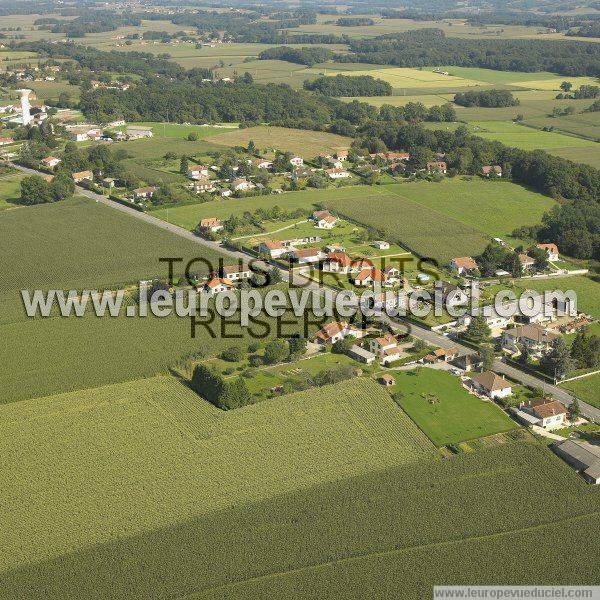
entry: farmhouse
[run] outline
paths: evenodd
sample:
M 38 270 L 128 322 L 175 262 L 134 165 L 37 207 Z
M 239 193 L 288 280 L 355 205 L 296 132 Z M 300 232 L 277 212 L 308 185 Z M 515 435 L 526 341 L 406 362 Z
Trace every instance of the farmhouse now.
M 438 173 L 447 174 L 447 163 L 443 161 L 436 161 L 427 163 L 426 168 L 429 173 Z
M 196 231 L 200 232 L 205 231 L 209 231 L 215 233 L 223 229 L 223 225 L 221 220 L 214 217 L 209 217 L 201 220 L 196 227 Z
M 386 335 L 370 340 L 370 350 L 380 361 L 384 365 L 399 359 L 400 357 L 400 351 L 398 347 L 396 338 L 390 334 L 386 334 Z
M 551 350 L 553 341 L 561 337 L 560 334 L 548 331 L 538 324 L 529 324 L 515 327 L 504 332 L 501 344 L 503 349 L 515 354 L 521 352 L 522 347 L 527 347 L 531 354 L 536 357 L 542 356 Z
M 220 270 L 222 277 L 233 282 L 251 278 L 252 272 L 247 264 L 243 263 L 241 264 L 231 265 L 227 265 L 223 266 Z
M 537 425 L 547 430 L 552 429 L 559 428 L 565 425 L 567 412 L 563 404 L 555 400 L 546 398 L 526 403 L 520 403 L 519 409 L 533 416 L 537 419 Z
M 334 273 L 347 274 L 350 272 L 351 262 L 352 262 L 349 256 L 344 252 L 329 252 L 322 266 L 322 270 L 325 272 L 330 272 Z
M 493 399 L 498 398 L 503 398 L 512 394 L 512 386 L 508 381 L 491 371 L 485 371 L 485 372 L 475 375 L 471 379 L 475 388 L 475 389 Z
M 348 355 L 356 360 L 365 364 L 372 364 L 375 360 L 376 357 L 373 353 L 356 343 L 351 348 L 348 352 Z
M 259 253 L 268 255 L 270 258 L 274 259 L 279 258 L 287 253 L 288 250 L 283 245 L 280 241 L 263 241 L 259 243 L 258 249 Z
M 342 168 L 334 167 L 335 168 L 327 169 L 325 172 L 328 178 L 333 180 L 351 178 L 351 173 Z
M 93 175 L 92 171 L 88 170 L 85 171 L 72 173 L 72 178 L 75 183 L 79 183 L 83 181 L 93 181 Z
M 203 179 L 207 179 L 209 175 L 209 168 L 204 165 L 193 165 L 188 168 L 187 173 L 187 177 L 191 179 L 197 179 L 195 180 Z
M 61 159 L 51 156 L 49 156 L 44 158 L 40 161 L 43 166 L 47 168 L 52 169 L 58 165 L 61 161 Z
M 151 128 L 142 126 L 128 126 L 125 131 L 127 137 L 131 140 L 153 137 L 153 131 Z
M 600 446 L 585 441 L 575 440 L 568 440 L 555 444 L 552 447 L 555 453 L 581 474 L 588 483 L 595 484 L 600 484 Z
M 451 259 L 450 265 L 451 269 L 455 271 L 460 275 L 469 275 L 477 269 L 477 264 L 475 260 L 471 257 L 460 257 Z
M 559 251 L 557 246 L 553 243 L 545 243 L 543 244 L 538 244 L 537 247 L 546 251 L 548 256 L 548 260 L 555 261 L 559 260 Z
M 201 289 L 202 292 L 210 295 L 214 295 L 219 293 L 231 291 L 233 288 L 233 284 L 230 280 L 223 278 L 219 278 L 215 277 L 206 282 Z
M 500 166 L 498 165 L 490 166 L 492 165 L 487 165 L 482 167 L 482 175 L 486 177 L 491 177 L 493 176 L 498 177 L 502 177 L 502 170 Z
M 313 248 L 309 248 L 293 249 L 290 253 L 290 258 L 299 264 L 308 264 L 317 263 L 323 258 L 323 254 L 320 248 L 312 247 Z
M 339 322 L 332 322 L 327 324 L 320 330 L 316 333 L 316 342 L 322 344 L 333 343 L 350 335 L 354 337 L 359 338 L 363 336 L 363 331 L 356 328 L 344 321 Z
M 139 188 L 133 190 L 133 195 L 134 199 L 148 198 L 152 198 L 157 188 L 150 186 Z

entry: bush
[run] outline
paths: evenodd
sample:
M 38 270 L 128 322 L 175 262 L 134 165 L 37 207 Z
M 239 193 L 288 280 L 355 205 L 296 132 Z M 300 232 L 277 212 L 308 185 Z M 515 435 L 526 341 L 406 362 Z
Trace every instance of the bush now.
M 219 408 L 225 410 L 236 408 L 250 404 L 250 394 L 245 381 L 240 377 L 233 379 L 224 380 L 220 374 L 205 365 L 201 364 L 196 366 L 190 382 L 190 387 L 201 396 Z
M 242 360 L 244 356 L 244 352 L 241 348 L 236 346 L 231 347 L 226 349 L 220 354 L 222 359 L 228 362 L 238 362 Z

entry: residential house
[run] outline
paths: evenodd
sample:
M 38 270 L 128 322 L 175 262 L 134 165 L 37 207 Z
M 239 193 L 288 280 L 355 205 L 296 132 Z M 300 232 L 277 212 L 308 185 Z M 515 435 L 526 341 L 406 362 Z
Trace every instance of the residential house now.
M 223 229 L 223 225 L 221 220 L 214 217 L 209 217 L 201 220 L 198 224 L 196 228 L 196 232 L 205 232 L 209 231 L 215 233 Z
M 429 173 L 436 173 L 447 174 L 447 163 L 443 161 L 436 161 L 427 163 L 426 168 Z
M 335 154 L 335 157 L 340 160 L 343 161 L 347 160 L 349 152 L 347 149 L 338 149 Z
M 468 297 L 464 291 L 457 286 L 447 281 L 438 281 L 435 285 L 435 290 L 434 294 L 436 301 L 441 302 L 448 307 L 453 307 L 463 305 L 468 302 Z
M 43 167 L 45 167 L 49 169 L 52 169 L 58 165 L 61 161 L 61 159 L 51 156 L 49 156 L 44 158 L 40 161 Z
M 520 253 L 518 257 L 521 264 L 523 270 L 526 271 L 530 270 L 534 265 L 535 264 L 535 260 L 527 255 L 523 253 Z
M 455 346 L 448 348 L 439 348 L 435 350 L 432 354 L 435 358 L 437 360 L 448 363 L 456 359 L 459 353 L 459 348 Z
M 493 176 L 498 177 L 502 177 L 502 168 L 498 165 L 490 166 L 492 165 L 487 165 L 482 167 L 482 175 L 486 177 L 490 177 Z
M 254 189 L 256 186 L 251 182 L 245 179 L 241 178 L 233 181 L 232 186 L 235 191 L 246 191 Z
M 551 349 L 553 341 L 561 337 L 560 334 L 548 331 L 538 324 L 529 324 L 515 327 L 504 332 L 502 338 L 502 349 L 510 352 L 514 354 L 521 352 L 521 348 L 525 346 L 533 356 L 540 357 L 548 353 Z
M 567 410 L 563 404 L 551 398 L 545 398 L 526 403 L 521 403 L 519 407 L 522 411 L 526 412 L 532 415 L 538 420 L 537 425 L 547 430 L 563 427 L 567 419 Z
M 79 183 L 84 181 L 88 181 L 92 182 L 93 180 L 93 175 L 92 171 L 88 170 L 85 171 L 72 173 L 72 178 L 75 183 Z
M 374 354 L 357 343 L 353 345 L 351 349 L 348 351 L 348 355 L 356 360 L 365 364 L 372 364 L 376 358 Z
M 401 355 L 396 339 L 393 335 L 388 333 L 382 336 L 369 340 L 370 350 L 380 361 L 384 365 L 399 359 Z
M 146 186 L 148 187 L 143 187 L 133 190 L 133 196 L 135 200 L 151 198 L 154 194 L 157 188 L 150 186 Z
M 328 253 L 335 253 L 339 252 L 343 253 L 347 250 L 346 249 L 345 247 L 337 244 L 329 244 L 325 246 L 325 251 Z
M 75 127 L 68 130 L 69 140 L 77 142 L 81 142 L 90 139 L 88 135 L 89 127 L 82 126 L 84 127 Z
M 102 187 L 108 188 L 112 188 L 115 187 L 116 181 L 116 179 L 111 177 L 107 177 L 102 179 L 101 182 Z
M 354 285 L 358 286 L 369 287 L 377 284 L 380 285 L 389 285 L 383 272 L 379 269 L 372 267 L 363 269 L 354 276 L 353 281 Z
M 325 272 L 344 274 L 348 274 L 350 271 L 352 261 L 348 255 L 344 252 L 329 252 L 327 255 L 325 260 L 322 265 L 322 270 Z
M 586 481 L 592 484 L 600 484 L 600 445 L 580 440 L 567 440 L 554 444 L 552 447 L 555 453 L 581 474 Z
M 362 258 L 353 260 L 350 267 L 350 271 L 353 273 L 358 273 L 366 269 L 370 270 L 374 268 L 374 264 L 370 259 L 366 258 Z
M 454 364 L 459 368 L 467 372 L 480 369 L 483 364 L 478 355 L 474 353 L 466 354 L 467 355 L 460 356 L 454 359 Z
M 200 194 L 200 193 L 211 192 L 216 189 L 212 181 L 206 178 L 199 178 L 194 181 L 193 188 L 194 192 Z
M 342 168 L 337 168 L 335 167 L 330 169 L 324 170 L 328 178 L 333 180 L 351 178 L 351 173 Z
M 302 157 L 298 156 L 294 156 L 289 160 L 290 164 L 294 167 L 299 167 L 303 166 L 304 162 Z
M 131 140 L 153 137 L 153 131 L 150 127 L 138 126 L 128 126 L 125 131 L 126 135 Z
M 504 398 L 512 394 L 512 384 L 492 371 L 485 371 L 485 372 L 472 376 L 471 379 L 476 390 L 484 394 L 493 399 L 500 398 Z
M 312 264 L 317 263 L 323 258 L 323 254 L 320 248 L 312 247 L 307 248 L 296 248 L 290 251 L 290 256 L 291 260 L 300 264 Z
M 477 269 L 477 264 L 475 260 L 471 257 L 460 257 L 451 259 L 450 265 L 451 269 L 455 271 L 460 275 L 469 275 Z
M 559 251 L 557 246 L 553 243 L 546 243 L 542 244 L 538 244 L 537 247 L 546 251 L 548 255 L 548 261 L 555 261 L 559 260 Z
M 258 247 L 259 254 L 267 254 L 270 258 L 275 259 L 279 258 L 286 254 L 289 250 L 279 241 L 261 241 Z
M 364 332 L 347 323 L 345 320 L 340 322 L 332 322 L 325 325 L 322 329 L 317 332 L 316 337 L 317 343 L 324 344 L 333 343 L 350 335 L 358 339 L 364 336 Z
M 214 295 L 219 293 L 232 291 L 234 287 L 233 282 L 225 278 L 214 277 L 208 281 L 202 286 L 201 290 L 202 292 L 210 295 Z
M 223 266 L 220 270 L 222 277 L 233 282 L 234 281 L 238 281 L 250 279 L 252 275 L 252 272 L 248 264 L 242 263 L 243 264 L 239 264 L 232 265 L 227 265 Z
M 252 165 L 257 168 L 260 169 L 268 169 L 272 168 L 273 164 L 272 161 L 267 160 L 262 158 L 252 158 L 247 160 L 248 164 Z
M 188 167 L 187 174 L 188 178 L 197 180 L 202 179 L 207 179 L 209 176 L 209 170 L 208 166 L 202 165 L 192 165 Z
M 335 216 L 329 214 L 322 217 L 322 218 L 315 222 L 315 227 L 322 229 L 333 229 L 336 224 L 338 220 Z
M 3 146 L 11 144 L 14 142 L 14 139 L 10 137 L 0 137 L 0 146 Z
M 399 269 L 392 265 L 388 265 L 383 271 L 385 283 L 392 285 L 399 282 L 401 278 L 401 274 Z
M 371 245 L 376 248 L 380 250 L 386 250 L 390 248 L 390 244 L 388 242 L 380 240 L 376 240 L 371 242 Z
M 102 138 L 103 134 L 102 130 L 98 128 L 92 128 L 87 131 L 87 137 L 89 140 L 96 141 Z

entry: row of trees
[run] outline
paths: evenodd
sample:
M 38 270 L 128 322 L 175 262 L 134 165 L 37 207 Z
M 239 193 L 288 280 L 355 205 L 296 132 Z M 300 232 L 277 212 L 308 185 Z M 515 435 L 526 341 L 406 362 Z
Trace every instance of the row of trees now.
M 330 49 L 316 46 L 311 46 L 299 48 L 293 48 L 286 46 L 278 46 L 262 51 L 258 56 L 258 60 L 281 60 L 313 67 L 314 64 L 325 62 L 333 58 L 333 53 Z
M 37 175 L 31 175 L 22 179 L 20 185 L 20 198 L 19 203 L 25 205 L 33 205 L 51 203 L 66 199 L 73 195 L 75 187 L 72 178 L 65 174 L 59 174 L 51 181 L 47 181 L 43 178 Z
M 510 91 L 491 89 L 493 90 L 470 91 L 455 94 L 454 102 L 460 106 L 471 107 L 476 106 L 490 108 L 518 106 L 520 102 Z
M 349 96 L 391 96 L 393 91 L 392 85 L 387 82 L 368 75 L 358 76 L 349 76 L 340 74 L 332 77 L 322 76 L 312 81 L 308 80 L 304 82 L 304 89 L 320 92 L 325 95 L 334 97 Z

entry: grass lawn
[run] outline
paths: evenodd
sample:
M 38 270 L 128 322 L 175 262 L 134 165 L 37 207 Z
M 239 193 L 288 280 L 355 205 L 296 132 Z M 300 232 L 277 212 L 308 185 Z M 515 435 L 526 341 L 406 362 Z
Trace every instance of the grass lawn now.
M 14 202 L 20 198 L 20 183 L 24 176 L 20 174 L 11 174 L 0 176 L 0 211 L 9 208 L 15 208 Z
M 183 155 L 192 156 L 205 153 L 211 151 L 223 150 L 224 148 L 213 143 L 215 136 L 211 136 L 210 140 L 187 141 L 187 135 L 179 137 L 156 137 L 120 142 L 115 147 L 126 150 L 134 158 L 140 160 L 142 166 L 144 160 L 162 158 L 168 152 L 172 152 L 178 155 Z
M 216 135 L 230 129 L 237 129 L 237 124 L 224 124 L 221 126 L 186 125 L 175 123 L 143 122 L 133 122 L 115 129 L 124 130 L 129 126 L 147 126 L 151 128 L 154 134 L 153 139 L 175 138 L 182 139 L 187 139 L 188 134 L 192 133 L 196 133 L 200 139 Z
M 437 447 L 486 436 L 516 428 L 516 424 L 491 402 L 483 401 L 472 395 L 462 388 L 460 379 L 443 371 L 426 368 L 420 368 L 413 371 L 399 372 L 393 373 L 396 381 L 393 391 L 403 394 L 398 403 Z
M 267 148 L 274 148 L 295 153 L 306 159 L 313 158 L 322 152 L 334 152 L 339 149 L 345 149 L 349 148 L 352 140 L 350 138 L 334 134 L 314 131 L 265 126 L 256 126 L 223 133 L 212 137 L 210 141 L 227 146 L 247 146 L 249 141 L 253 140 L 257 148 L 263 150 Z
M 599 391 L 600 387 L 600 374 L 593 375 L 561 384 L 561 386 L 582 400 L 597 407 L 600 407 L 600 395 Z

